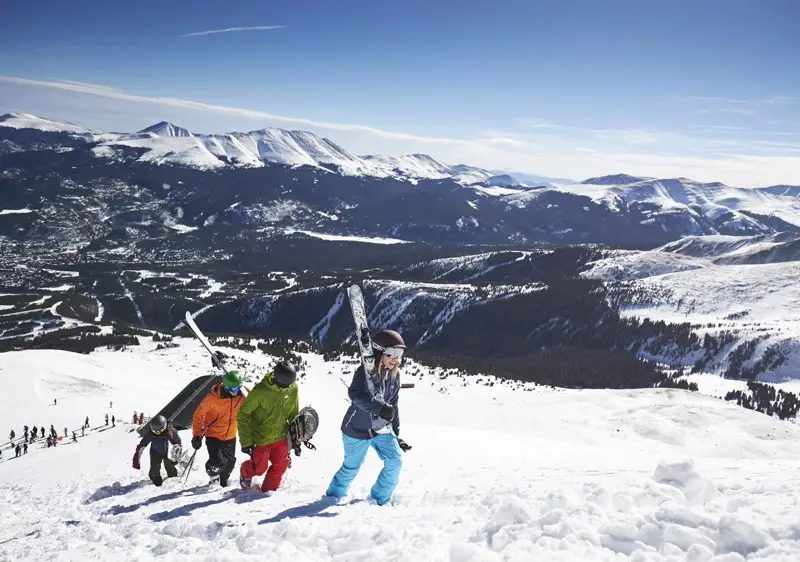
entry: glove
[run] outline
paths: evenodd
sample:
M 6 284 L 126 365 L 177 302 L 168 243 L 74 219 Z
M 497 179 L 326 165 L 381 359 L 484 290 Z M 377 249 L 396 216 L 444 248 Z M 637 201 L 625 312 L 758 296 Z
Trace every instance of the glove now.
M 142 444 L 138 444 L 136 448 L 135 453 L 133 457 L 133 461 L 132 465 L 134 469 L 138 470 L 141 468 L 140 465 L 140 450 L 141 450 L 143 446 Z
M 407 452 L 413 448 L 403 440 L 398 438 L 398 444 L 401 449 L 403 452 Z
M 202 436 L 193 436 L 191 440 L 191 444 L 194 450 L 195 449 L 196 450 L 201 448 L 202 444 Z
M 378 416 L 388 422 L 393 421 L 395 412 L 394 407 L 389 404 L 384 404 L 381 409 Z
M 212 359 L 212 365 L 215 367 L 219 364 L 224 362 L 225 357 L 227 356 L 220 351 L 216 351 L 214 355 L 216 356 Z
M 252 455 L 252 446 L 243 446 L 241 449 L 242 452 L 247 455 L 250 456 Z

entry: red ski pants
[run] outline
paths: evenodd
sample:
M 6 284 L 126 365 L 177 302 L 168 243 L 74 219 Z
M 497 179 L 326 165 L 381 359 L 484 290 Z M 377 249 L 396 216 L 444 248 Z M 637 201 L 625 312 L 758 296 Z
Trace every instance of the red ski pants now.
M 262 475 L 266 470 L 266 476 L 261 487 L 261 491 L 276 491 L 280 485 L 283 476 L 290 464 L 287 438 L 270 444 L 254 446 L 252 454 L 250 459 L 242 463 L 240 471 L 241 476 L 246 479 Z

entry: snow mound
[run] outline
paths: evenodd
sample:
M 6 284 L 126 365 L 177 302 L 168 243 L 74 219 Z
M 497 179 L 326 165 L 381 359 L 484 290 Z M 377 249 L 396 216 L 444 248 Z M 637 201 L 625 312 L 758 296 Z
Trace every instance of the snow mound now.
M 690 460 L 672 462 L 663 462 L 659 464 L 654 473 L 654 478 L 656 482 L 672 486 L 680 490 L 684 495 L 689 504 L 703 504 L 719 496 L 717 489 L 712 482 L 705 478 L 696 470 L 694 462 Z
M 627 281 L 652 277 L 678 272 L 695 270 L 711 265 L 711 261 L 686 256 L 657 251 L 640 252 L 636 251 L 614 251 L 611 256 L 591 263 L 586 271 L 582 272 L 582 277 L 601 279 L 607 281 Z

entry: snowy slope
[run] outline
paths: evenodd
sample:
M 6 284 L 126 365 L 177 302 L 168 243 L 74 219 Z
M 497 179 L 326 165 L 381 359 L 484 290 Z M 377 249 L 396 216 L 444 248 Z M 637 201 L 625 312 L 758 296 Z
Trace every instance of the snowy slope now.
M 443 178 L 452 176 L 453 172 L 450 167 L 425 154 L 409 154 L 411 155 L 391 156 L 378 156 L 368 155 L 363 157 L 366 161 L 374 164 L 378 167 L 399 171 L 405 175 L 423 178 Z
M 657 250 L 663 253 L 670 253 L 698 257 L 705 257 L 718 264 L 733 264 L 738 263 L 749 264 L 794 261 L 800 259 L 800 234 L 785 232 L 775 234 L 745 237 L 735 236 L 697 236 L 687 237 L 667 244 Z
M 381 465 L 371 452 L 348 497 L 334 504 L 321 496 L 341 460 L 340 420 L 347 405 L 340 375 L 347 381 L 352 367 L 308 355 L 309 368 L 300 384 L 301 401 L 319 409 L 322 425 L 315 439 L 317 449 L 295 459 L 281 490 L 271 495 L 207 487 L 203 471 L 192 472 L 185 487 L 170 480 L 159 490 L 129 467 L 136 439 L 127 425 L 105 430 L 98 418 L 110 410 L 127 420 L 135 409 L 151 413 L 164 402 L 168 394 L 207 369 L 207 358 L 196 343 L 181 341 L 181 348 L 166 351 L 98 352 L 86 357 L 55 351 L 30 351 L 2 354 L 0 377 L 14 377 L 17 392 L 0 395 L 7 428 L 26 424 L 79 425 L 88 413 L 93 428 L 84 439 L 49 450 L 38 444 L 22 459 L 9 459 L 5 449 L 0 464 L 0 486 L 6 516 L 0 537 L 0 557 L 16 560 L 199 560 L 398 560 L 417 561 L 582 560 L 691 561 L 796 560 L 800 555 L 796 508 L 800 494 L 800 427 L 705 396 L 675 390 L 572 391 L 480 385 L 423 371 L 421 379 L 404 374 L 417 388 L 402 391 L 403 436 L 414 448 L 405 455 L 401 480 L 391 505 L 379 508 L 365 499 Z M 195 460 L 201 466 L 207 458 L 203 447 Z M 266 369 L 269 359 L 252 355 Z
M 669 273 L 694 270 L 711 265 L 711 261 L 698 258 L 656 250 L 644 252 L 634 251 L 617 250 L 610 252 L 610 256 L 590 264 L 590 268 L 581 275 L 585 277 L 601 279 L 605 281 L 626 281 L 663 275 Z
M 744 211 L 775 217 L 800 227 L 800 199 L 791 195 L 773 193 L 767 189 L 749 189 L 732 187 L 719 183 L 701 183 L 684 178 L 666 179 L 644 179 L 623 175 L 594 178 L 577 184 L 557 186 L 558 191 L 586 196 L 614 210 L 633 205 L 650 205 L 651 221 L 662 213 L 681 212 L 698 223 L 698 233 L 702 220 L 709 220 L 715 223 L 717 229 L 725 228 L 735 232 L 767 232 L 768 228 L 756 219 L 742 212 Z
M 345 241 L 367 243 L 387 245 L 388 244 L 399 244 L 408 243 L 408 241 L 391 238 L 369 237 L 346 235 L 338 235 L 304 230 L 291 229 L 284 229 L 284 234 L 292 234 L 297 233 L 316 238 L 335 241 Z
M 612 282 L 622 282 L 624 293 L 622 311 L 624 315 L 678 324 L 690 322 L 696 335 L 732 338 L 717 354 L 716 359 L 708 368 L 717 373 L 725 371 L 732 353 L 748 342 L 755 347 L 742 365 L 750 367 L 770 348 L 779 349 L 786 358 L 785 363 L 758 376 L 758 380 L 781 381 L 797 379 L 800 362 L 800 287 L 797 282 L 800 271 L 796 234 L 783 233 L 778 235 L 747 237 L 719 236 L 688 237 L 651 251 L 613 251 L 606 257 L 590 264 L 582 276 Z M 698 358 L 694 353 L 682 358 L 684 366 L 691 367 Z M 675 363 L 678 359 L 671 357 L 668 362 Z
M 50 132 L 61 132 L 85 134 L 90 134 L 99 133 L 99 131 L 78 126 L 68 122 L 51 120 L 24 113 L 10 113 L 8 114 L 0 115 L 0 126 L 18 129 L 35 129 Z
M 94 151 L 97 156 L 110 156 L 98 150 L 103 147 L 126 146 L 150 149 L 139 160 L 205 168 L 216 168 L 229 165 L 259 167 L 268 162 L 290 165 L 335 166 L 343 173 L 350 175 L 367 175 L 377 177 L 429 178 L 434 179 L 452 178 L 465 183 L 484 181 L 492 176 L 491 172 L 466 166 L 450 167 L 424 154 L 396 156 L 357 156 L 329 140 L 307 131 L 292 131 L 276 128 L 267 128 L 246 133 L 235 132 L 223 134 L 199 135 L 165 121 L 134 134 L 112 139 Z
M 723 235 L 689 236 L 666 244 L 651 251 L 626 251 L 622 250 L 610 251 L 608 256 L 590 264 L 589 269 L 582 275 L 609 281 L 625 281 L 708 267 L 715 265 L 733 265 L 737 264 L 750 265 L 798 261 L 800 257 L 800 234 L 783 232 L 771 235 L 747 236 L 727 236 Z
M 416 154 L 396 156 L 356 156 L 329 140 L 307 131 L 292 131 L 276 128 L 266 128 L 245 133 L 239 132 L 206 135 L 194 133 L 185 128 L 163 121 L 131 134 L 104 133 L 63 122 L 45 119 L 22 113 L 13 113 L 0 116 L 0 126 L 35 129 L 47 132 L 64 132 L 88 135 L 87 140 L 104 141 L 92 149 L 96 157 L 119 159 L 118 147 L 144 148 L 148 150 L 139 160 L 161 164 L 170 164 L 208 169 L 225 166 L 262 167 L 268 162 L 290 165 L 337 166 L 344 174 L 380 177 L 426 178 L 435 179 L 452 178 L 464 185 L 487 180 L 493 173 L 480 168 L 464 165 L 448 166 L 425 154 Z M 10 144 L 5 151 L 15 150 Z
M 139 135 L 147 136 L 148 135 L 154 136 L 185 137 L 190 137 L 195 136 L 185 128 L 180 127 L 168 122 L 163 121 L 139 131 Z
M 268 128 L 247 133 L 232 133 L 217 135 L 198 135 L 169 123 L 161 122 L 134 135 L 124 136 L 103 144 L 107 147 L 122 146 L 145 148 L 149 150 L 138 160 L 166 164 L 173 164 L 197 167 L 202 169 L 217 168 L 230 165 L 253 167 L 262 167 L 268 162 L 290 165 L 307 165 L 311 166 L 330 165 L 338 166 L 343 173 L 350 174 L 370 173 L 380 176 L 387 176 L 388 172 L 370 165 L 328 140 L 309 132 Z M 99 157 L 104 155 L 95 151 Z

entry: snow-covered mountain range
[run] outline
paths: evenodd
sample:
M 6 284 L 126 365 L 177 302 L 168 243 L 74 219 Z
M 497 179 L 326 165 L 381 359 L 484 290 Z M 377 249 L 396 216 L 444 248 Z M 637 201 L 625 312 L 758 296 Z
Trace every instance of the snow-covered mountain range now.
M 52 218 L 64 213 L 47 205 L 70 206 L 69 212 L 81 214 L 102 208 L 119 217 L 119 198 L 105 202 L 87 200 L 83 211 L 75 198 L 64 199 L 54 188 L 46 194 L 42 183 L 33 179 L 43 174 L 68 184 L 95 185 L 86 195 L 94 199 L 111 186 L 122 182 L 141 195 L 130 202 L 148 215 L 125 224 L 125 229 L 156 221 L 183 233 L 225 223 L 264 228 L 279 222 L 293 231 L 320 232 L 341 236 L 369 236 L 414 241 L 440 241 L 482 243 L 546 241 L 560 243 L 611 243 L 655 246 L 687 236 L 718 235 L 770 235 L 780 232 L 800 232 L 800 187 L 787 185 L 743 189 L 715 182 L 703 183 L 684 178 L 643 178 L 622 174 L 589 179 L 579 183 L 542 182 L 532 188 L 510 175 L 462 164 L 450 166 L 424 154 L 397 156 L 359 156 L 313 133 L 270 128 L 244 133 L 200 135 L 164 121 L 135 133 L 108 133 L 24 114 L 10 114 L 0 117 L 0 178 L 11 185 L 28 184 L 25 190 L 7 189 L 0 196 L 0 212 L 29 210 L 28 223 L 46 215 Z M 379 221 L 380 209 L 392 208 L 391 216 Z M 18 217 L 11 227 L 17 233 L 22 223 Z M 168 186 L 162 194 L 154 186 Z
M 464 183 L 474 183 L 487 180 L 495 175 L 491 171 L 464 165 L 448 166 L 423 153 L 398 156 L 357 156 L 327 139 L 310 132 L 268 128 L 242 133 L 238 132 L 205 135 L 193 133 L 186 129 L 167 122 L 161 122 L 132 134 L 106 133 L 60 121 L 54 121 L 23 113 L 12 113 L 0 116 L 0 126 L 79 135 L 89 141 L 100 141 L 92 150 L 96 156 L 111 159 L 120 157 L 120 147 L 144 149 L 138 161 L 188 166 L 200 169 L 214 169 L 226 167 L 261 167 L 269 163 L 326 167 L 334 167 L 342 174 L 382 177 L 427 178 L 435 179 L 452 178 Z

